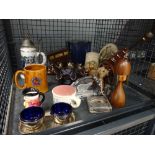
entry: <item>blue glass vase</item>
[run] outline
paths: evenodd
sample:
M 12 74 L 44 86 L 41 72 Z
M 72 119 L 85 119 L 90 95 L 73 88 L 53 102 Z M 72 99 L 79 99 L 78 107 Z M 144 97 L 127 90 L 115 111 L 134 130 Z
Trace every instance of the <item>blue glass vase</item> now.
M 72 62 L 77 63 L 75 64 L 80 64 L 84 65 L 85 61 L 86 52 L 90 52 L 91 50 L 91 42 L 87 41 L 74 41 L 72 42 L 68 42 L 67 44 L 68 48 L 71 53 L 71 58 Z

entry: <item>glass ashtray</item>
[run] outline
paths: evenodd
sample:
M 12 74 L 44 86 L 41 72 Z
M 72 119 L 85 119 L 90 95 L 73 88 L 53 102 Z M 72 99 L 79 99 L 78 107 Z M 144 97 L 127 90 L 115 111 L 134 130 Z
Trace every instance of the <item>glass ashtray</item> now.
M 90 113 L 99 113 L 106 112 L 110 112 L 112 111 L 112 107 L 107 97 L 105 96 L 90 96 L 92 97 L 88 97 L 87 100 L 88 106 Z
M 76 96 L 80 97 L 78 98 L 82 98 L 89 97 L 94 95 L 98 95 L 99 89 L 99 87 L 97 83 L 93 78 L 92 76 L 87 76 L 80 78 L 76 80 L 76 81 L 72 83 L 72 86 L 76 88 L 77 91 Z

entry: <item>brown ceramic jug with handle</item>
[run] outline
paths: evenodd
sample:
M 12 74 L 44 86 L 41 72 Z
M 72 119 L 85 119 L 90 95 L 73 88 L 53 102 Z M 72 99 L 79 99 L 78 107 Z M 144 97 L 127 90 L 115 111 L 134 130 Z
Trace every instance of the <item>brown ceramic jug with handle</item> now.
M 29 65 L 23 68 L 25 69 L 22 70 L 18 70 L 15 74 L 15 83 L 18 88 L 23 89 L 30 87 L 32 87 L 38 89 L 39 91 L 44 93 L 48 91 L 47 78 L 46 67 L 45 65 L 37 64 L 31 64 L 33 65 Z M 24 76 L 24 85 L 20 85 L 19 83 L 18 76 L 21 74 L 25 75 Z

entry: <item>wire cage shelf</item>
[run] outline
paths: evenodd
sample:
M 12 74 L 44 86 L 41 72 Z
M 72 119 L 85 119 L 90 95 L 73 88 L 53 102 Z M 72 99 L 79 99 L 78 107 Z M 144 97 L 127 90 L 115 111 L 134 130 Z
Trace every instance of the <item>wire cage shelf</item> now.
M 12 74 L 11 70 L 15 71 L 21 67 L 20 60 L 20 48 L 22 39 L 27 35 L 34 41 L 36 45 L 41 44 L 41 50 L 46 54 L 62 49 L 67 47 L 67 41 L 87 41 L 91 42 L 91 51 L 99 52 L 103 46 L 109 43 L 115 43 L 119 49 L 131 46 L 137 39 L 141 37 L 146 33 L 151 31 L 153 26 L 154 26 L 155 20 L 133 19 L 68 19 L 13 19 L 9 20 L 0 20 L 0 63 L 2 66 L 0 69 L 1 74 L 0 81 L 0 98 L 8 98 L 10 90 L 11 80 Z M 149 79 L 148 74 L 151 63 L 155 63 L 155 36 L 151 41 L 137 46 L 129 52 L 129 56 L 132 66 L 132 73 L 129 78 L 130 82 L 154 94 L 155 94 L 155 80 Z M 8 100 L 4 100 L 5 103 L 0 103 L 0 111 L 2 111 L 0 117 L 0 133 L 2 133 L 3 126 L 6 113 L 3 117 L 8 105 Z M 8 57 L 9 54 L 10 60 Z
M 134 126 L 121 131 L 113 134 L 114 135 L 147 135 L 149 133 L 148 130 L 150 127 L 151 120 L 149 121 L 147 121 Z
M 5 125 L 7 113 L 8 112 L 7 109 L 9 102 L 10 90 L 12 82 L 12 71 L 9 59 L 9 55 L 7 47 L 7 43 L 6 41 L 4 29 L 2 21 L 0 19 L 0 134 L 4 132 L 5 128 Z

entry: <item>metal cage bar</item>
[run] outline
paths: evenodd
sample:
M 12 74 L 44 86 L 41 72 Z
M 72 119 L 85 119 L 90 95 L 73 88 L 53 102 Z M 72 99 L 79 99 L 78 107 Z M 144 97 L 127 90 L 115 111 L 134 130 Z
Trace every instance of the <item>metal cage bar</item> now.
M 0 97 L 3 98 L 3 103 L 0 104 L 1 116 L 0 128 L 3 130 L 4 123 L 8 101 L 7 100 L 9 92 L 12 74 L 11 73 L 11 68 L 9 64 L 9 60 L 8 55 L 10 55 L 12 68 L 14 68 L 14 71 L 21 68 L 20 59 L 20 51 L 19 51 L 22 39 L 27 35 L 34 41 L 36 45 L 37 45 L 41 39 L 42 51 L 48 54 L 57 50 L 67 47 L 66 42 L 71 41 L 91 41 L 91 50 L 94 51 L 99 52 L 104 45 L 111 42 L 116 44 L 120 48 L 128 47 L 132 45 L 135 41 L 145 33 L 151 31 L 152 27 L 154 23 L 154 20 L 134 19 L 130 20 L 126 19 L 45 19 L 47 20 L 39 19 L 13 19 L 11 20 L 6 20 L 0 21 L 0 66 L 1 66 L 0 70 L 3 76 L 0 77 Z M 130 76 L 129 81 L 139 87 L 147 90 L 155 94 L 155 80 L 150 79 L 147 77 L 150 66 L 151 63 L 155 62 L 155 36 L 152 41 L 139 45 L 132 50 L 129 55 L 130 60 L 132 64 L 132 73 Z M 8 53 L 7 46 L 8 45 L 9 52 Z
M 7 41 L 6 41 L 4 28 L 2 20 L 0 20 L 0 134 L 3 134 L 5 129 L 5 127 L 7 116 L 9 100 L 10 96 L 10 92 L 12 81 L 12 70 L 10 64 L 9 56 L 7 46 Z

